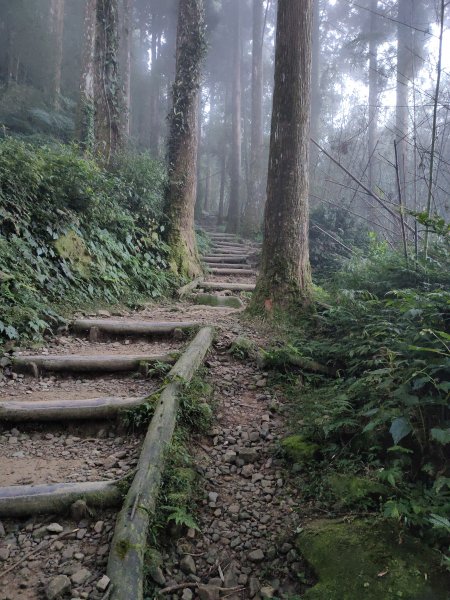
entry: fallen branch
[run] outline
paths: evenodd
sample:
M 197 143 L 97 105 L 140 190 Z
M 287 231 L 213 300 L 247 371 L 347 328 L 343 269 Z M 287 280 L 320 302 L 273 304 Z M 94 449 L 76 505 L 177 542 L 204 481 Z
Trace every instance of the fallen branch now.
M 201 587 L 207 587 L 207 584 L 193 583 L 183 583 L 161 589 L 157 594 L 162 595 L 178 591 L 184 589 L 189 588 L 194 589 L 198 589 Z M 220 592 L 230 592 L 230 593 L 242 591 L 244 588 L 239 586 L 237 587 L 233 587 L 227 588 L 221 587 L 219 588 Z

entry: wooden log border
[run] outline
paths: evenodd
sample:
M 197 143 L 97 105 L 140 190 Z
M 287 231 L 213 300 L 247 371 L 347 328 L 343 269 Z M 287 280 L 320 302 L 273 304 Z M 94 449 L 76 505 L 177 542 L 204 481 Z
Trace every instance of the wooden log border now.
M 143 600 L 144 560 L 150 518 L 155 510 L 167 449 L 171 442 L 175 427 L 179 403 L 179 394 L 190 381 L 203 360 L 213 340 L 214 330 L 210 326 L 201 329 L 169 373 L 169 382 L 162 393 L 146 435 L 137 468 L 136 474 L 127 495 L 122 509 L 118 516 L 109 557 L 107 571 L 112 586 L 110 600 Z

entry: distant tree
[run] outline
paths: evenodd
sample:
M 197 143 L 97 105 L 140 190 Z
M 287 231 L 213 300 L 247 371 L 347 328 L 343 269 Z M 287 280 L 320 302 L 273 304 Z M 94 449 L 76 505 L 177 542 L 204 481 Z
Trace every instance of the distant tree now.
M 296 305 L 308 304 L 311 293 L 311 277 L 308 247 L 308 194 L 309 190 L 308 169 L 310 122 L 311 53 L 312 0 L 279 0 L 278 9 L 275 60 L 275 77 L 266 204 L 261 268 L 252 302 L 253 309 L 284 310 Z
M 119 7 L 120 25 L 120 70 L 123 89 L 124 111 L 122 112 L 123 126 L 123 132 L 128 137 L 130 133 L 130 119 L 131 97 L 131 49 L 133 22 L 133 18 L 134 0 L 121 0 Z
M 172 258 L 172 268 L 179 274 L 190 277 L 197 275 L 201 272 L 196 243 L 194 225 L 194 214 L 196 198 L 197 177 L 198 125 L 197 113 L 202 61 L 206 51 L 203 0 L 180 0 L 179 5 L 176 56 L 176 74 L 173 86 L 173 106 L 170 116 L 170 128 L 168 152 L 169 166 L 169 179 L 166 200 L 166 212 L 168 219 L 168 242 L 171 248 Z
M 258 230 L 260 225 L 260 212 L 263 206 L 262 158 L 263 142 L 263 117 L 262 113 L 263 91 L 263 29 L 264 25 L 263 10 L 263 0 L 253 0 L 253 22 L 252 45 L 252 73 L 251 108 L 251 135 L 249 187 L 243 218 L 243 233 L 247 235 L 255 234 Z
M 109 164 L 113 155 L 119 150 L 123 143 L 123 112 L 124 108 L 123 93 L 119 71 L 119 23 L 118 0 L 97 0 L 96 27 L 95 62 L 96 75 L 95 80 L 95 131 L 96 149 L 104 162 Z
M 230 165 L 230 198 L 228 212 L 226 231 L 230 233 L 235 233 L 239 230 L 241 206 L 240 198 L 241 192 L 241 138 L 242 134 L 241 129 L 241 2 L 230 2 L 230 10 L 232 10 L 232 26 L 234 34 L 233 39 L 233 67 L 232 90 L 232 127 Z
M 55 108 L 59 108 L 60 102 L 62 65 L 63 61 L 63 44 L 64 22 L 65 0 L 50 0 L 50 31 L 53 45 L 51 59 L 53 63 L 52 68 L 50 86 L 50 92 L 52 104 Z

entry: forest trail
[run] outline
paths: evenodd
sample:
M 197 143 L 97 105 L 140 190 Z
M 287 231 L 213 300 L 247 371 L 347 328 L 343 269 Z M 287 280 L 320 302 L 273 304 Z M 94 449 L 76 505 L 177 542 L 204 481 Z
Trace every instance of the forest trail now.
M 230 272 L 215 272 L 215 260 L 204 259 L 210 271 L 191 298 L 165 304 L 149 306 L 138 312 L 111 315 L 106 311 L 77 316 L 77 320 L 36 355 L 21 354 L 21 362 L 9 385 L 1 389 L 1 410 L 15 421 L 2 423 L 0 450 L 3 467 L 2 486 L 34 486 L 40 484 L 100 482 L 117 481 L 136 468 L 144 434 L 127 430 L 118 418 L 91 418 L 106 398 L 109 409 L 124 400 L 136 404 L 156 390 L 158 384 L 136 370 L 136 361 L 154 356 L 174 361 L 170 354 L 184 347 L 187 330 L 193 325 L 214 324 L 218 338 L 206 361 L 205 378 L 214 388 L 215 421 L 210 434 L 194 437 L 190 446 L 202 491 L 197 517 L 201 533 L 189 530 L 186 536 L 162 547 L 163 567 L 152 573 L 161 588 L 182 587 L 163 596 L 171 598 L 265 598 L 298 590 L 294 575 L 303 569 L 292 543 L 282 535 L 293 536 L 296 528 L 295 493 L 287 487 L 282 461 L 273 453 L 285 427 L 278 400 L 268 386 L 266 376 L 251 360 L 241 361 L 228 352 L 232 343 L 239 335 L 264 345 L 264 336 L 240 318 L 240 309 L 195 304 L 197 295 L 207 291 L 225 298 L 237 293 L 226 288 L 254 285 L 255 274 L 248 255 L 256 262 L 257 248 L 230 236 L 212 233 L 211 255 Z M 73 505 L 70 511 L 46 516 L 7 516 L 2 511 L 0 531 L 0 600 L 56 598 L 62 589 L 63 597 L 98 599 L 108 597 L 106 569 L 117 508 L 89 506 L 89 513 Z M 44 409 L 50 402 L 63 417 L 50 421 Z M 73 419 L 76 404 L 87 408 L 83 419 Z M 0 489 L 0 511 L 11 510 L 1 500 L 5 488 Z M 111 364 L 122 362 L 123 371 L 111 370 Z M 53 371 L 56 360 L 64 359 L 61 369 Z M 94 370 L 89 372 L 85 364 L 96 360 Z M 67 357 L 74 363 L 67 371 Z M 236 273 L 239 268 L 252 273 Z M 245 304 L 245 291 L 239 300 Z

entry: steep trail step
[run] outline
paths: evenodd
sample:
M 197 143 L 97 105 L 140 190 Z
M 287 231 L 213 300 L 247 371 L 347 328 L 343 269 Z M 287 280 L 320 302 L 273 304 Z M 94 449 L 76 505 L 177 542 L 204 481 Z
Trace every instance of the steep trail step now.
M 158 335 L 167 335 L 190 330 L 198 326 L 196 322 L 188 322 L 184 321 L 176 322 L 165 322 L 147 321 L 129 320 L 123 319 L 119 320 L 107 319 L 77 319 L 70 324 L 71 329 L 76 332 L 86 332 L 93 328 L 95 328 L 102 332 L 118 335 L 141 335 L 145 336 Z
M 64 355 L 33 355 L 13 356 L 12 361 L 13 367 L 19 371 L 28 371 L 34 373 L 36 377 L 41 370 L 57 372 L 63 371 L 100 373 L 101 372 L 138 371 L 142 364 L 163 363 L 174 363 L 177 357 L 177 353 L 173 352 L 165 354 L 124 354 L 120 355 L 114 354 Z

